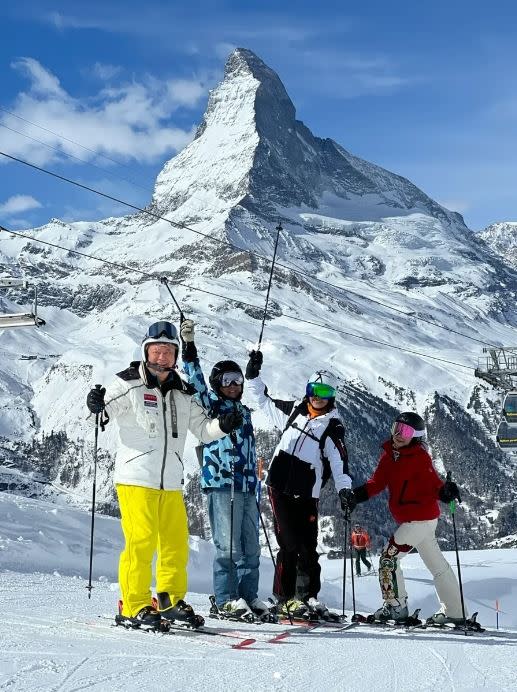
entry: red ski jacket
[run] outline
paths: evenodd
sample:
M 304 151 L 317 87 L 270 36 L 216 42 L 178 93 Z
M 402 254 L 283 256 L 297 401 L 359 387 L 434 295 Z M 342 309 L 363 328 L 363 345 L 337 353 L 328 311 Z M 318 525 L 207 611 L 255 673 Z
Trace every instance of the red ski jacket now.
M 370 540 L 369 536 L 367 532 L 362 530 L 357 531 L 353 531 L 351 537 L 352 546 L 357 549 L 370 548 Z
M 393 450 L 391 439 L 382 444 L 383 449 L 376 469 L 371 477 L 359 491 L 359 495 L 366 493 L 365 500 L 380 493 L 387 487 L 389 495 L 389 508 L 395 520 L 399 523 L 436 519 L 440 514 L 440 508 L 438 502 L 439 490 L 444 483 L 435 470 L 430 456 L 426 449 L 420 444 L 411 444 L 398 450 Z

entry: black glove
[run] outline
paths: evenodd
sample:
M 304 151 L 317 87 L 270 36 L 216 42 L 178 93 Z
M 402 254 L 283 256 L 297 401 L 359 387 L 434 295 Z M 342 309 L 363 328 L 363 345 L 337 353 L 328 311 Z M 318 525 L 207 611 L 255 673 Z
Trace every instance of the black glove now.
M 347 515 L 352 513 L 358 503 L 356 498 L 352 489 L 341 489 L 338 493 L 341 505 L 342 511 Z
M 96 387 L 91 389 L 87 396 L 86 404 L 89 410 L 94 414 L 99 414 L 104 410 L 105 406 L 104 396 L 106 391 L 104 387 L 97 385 Z
M 248 363 L 246 367 L 245 376 L 248 380 L 255 379 L 260 374 L 260 370 L 263 362 L 263 355 L 261 351 L 256 351 L 252 350 L 249 355 L 249 359 Z
M 446 480 L 446 481 L 439 491 L 439 498 L 442 502 L 447 503 L 451 502 L 453 500 L 457 500 L 461 503 L 461 499 L 459 489 L 456 483 L 450 480 Z
M 238 411 L 233 411 L 233 412 L 221 415 L 218 419 L 220 428 L 223 432 L 228 434 L 242 426 L 243 422 L 243 418 L 242 414 Z

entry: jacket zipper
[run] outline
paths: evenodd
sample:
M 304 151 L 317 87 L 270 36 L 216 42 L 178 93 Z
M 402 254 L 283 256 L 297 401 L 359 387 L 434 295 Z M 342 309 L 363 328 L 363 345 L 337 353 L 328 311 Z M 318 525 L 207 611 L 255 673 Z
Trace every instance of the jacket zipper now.
M 178 452 L 175 452 L 176 455 L 181 465 L 182 471 L 182 475 L 181 484 L 184 485 L 184 465 L 182 460 Z
M 164 475 L 166 459 L 167 451 L 167 433 L 166 412 L 167 410 L 165 396 L 162 395 L 162 407 L 164 430 L 164 450 L 162 466 L 161 471 L 161 476 L 160 489 L 163 490 L 164 488 Z

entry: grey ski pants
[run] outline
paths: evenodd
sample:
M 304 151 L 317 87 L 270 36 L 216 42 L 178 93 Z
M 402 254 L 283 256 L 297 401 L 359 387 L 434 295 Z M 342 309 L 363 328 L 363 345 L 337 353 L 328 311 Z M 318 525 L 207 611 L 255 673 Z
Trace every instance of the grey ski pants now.
M 392 605 L 404 604 L 407 599 L 407 593 L 400 561 L 411 551 L 413 547 L 417 549 L 422 560 L 431 573 L 441 608 L 446 615 L 453 618 L 462 618 L 461 602 L 458 582 L 452 568 L 443 555 L 438 545 L 435 534 L 438 519 L 434 520 L 407 522 L 400 525 L 391 537 L 381 553 L 379 564 L 379 580 L 384 601 Z

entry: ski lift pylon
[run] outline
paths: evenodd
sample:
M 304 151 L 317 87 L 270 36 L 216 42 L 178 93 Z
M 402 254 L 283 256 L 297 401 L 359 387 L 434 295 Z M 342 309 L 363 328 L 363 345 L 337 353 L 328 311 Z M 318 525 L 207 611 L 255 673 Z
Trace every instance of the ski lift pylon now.
M 34 284 L 34 298 L 32 311 L 27 313 L 0 313 L 0 329 L 6 328 L 25 327 L 39 327 L 45 325 L 45 321 L 37 315 L 37 286 Z M 30 283 L 23 279 L 4 278 L 0 278 L 0 288 L 19 287 L 26 289 L 30 287 Z

